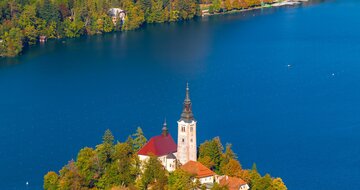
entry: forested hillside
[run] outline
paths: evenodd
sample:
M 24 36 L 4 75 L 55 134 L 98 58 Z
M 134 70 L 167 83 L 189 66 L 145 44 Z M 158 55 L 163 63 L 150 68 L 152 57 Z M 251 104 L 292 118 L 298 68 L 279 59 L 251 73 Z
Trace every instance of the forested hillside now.
M 253 6 L 272 1 L 273 0 L 171 0 L 0 0 L 0 56 L 6 56 L 10 57 L 18 55 L 22 50 L 24 46 L 30 46 L 38 43 L 40 36 L 47 39 L 58 38 L 69 38 L 78 37 L 82 35 L 92 35 L 107 32 L 126 30 L 132 30 L 138 28 L 145 23 L 156 23 L 169 22 L 190 19 L 197 15 L 201 15 L 201 7 L 209 10 L 210 13 L 227 11 L 235 9 L 244 9 Z M 110 8 L 120 8 L 126 12 L 125 21 L 113 23 L 109 11 Z

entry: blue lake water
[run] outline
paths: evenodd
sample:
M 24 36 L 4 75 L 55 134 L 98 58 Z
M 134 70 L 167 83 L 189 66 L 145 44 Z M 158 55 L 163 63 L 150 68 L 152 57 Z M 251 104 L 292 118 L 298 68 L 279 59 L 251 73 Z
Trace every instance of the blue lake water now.
M 22 56 L 14 59 L 0 59 L 0 189 L 41 189 L 43 176 L 49 170 L 57 171 L 71 159 L 76 157 L 78 150 L 85 146 L 94 146 L 101 142 L 101 136 L 107 128 L 111 129 L 117 140 L 122 141 L 140 125 L 148 137 L 159 134 L 165 116 L 172 134 L 176 136 L 176 122 L 180 116 L 185 90 L 185 83 L 189 80 L 195 117 L 198 121 L 198 143 L 219 135 L 223 143 L 231 142 L 244 168 L 250 168 L 254 161 L 261 172 L 281 177 L 290 190 L 317 189 L 359 189 L 360 183 L 360 24 L 360 1 L 354 0 L 320 2 L 305 6 L 261 10 L 253 12 L 209 17 L 180 23 L 149 25 L 140 30 L 78 39 L 53 41 L 26 50 Z

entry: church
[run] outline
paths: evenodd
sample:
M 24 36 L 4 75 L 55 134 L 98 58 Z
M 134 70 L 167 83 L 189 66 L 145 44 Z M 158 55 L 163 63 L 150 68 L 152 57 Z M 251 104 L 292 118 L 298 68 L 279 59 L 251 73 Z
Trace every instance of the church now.
M 190 98 L 189 87 L 187 83 L 185 98 L 183 105 L 183 109 L 179 120 L 177 121 L 178 125 L 177 145 L 168 130 L 166 121 L 164 122 L 161 135 L 155 136 L 150 139 L 138 152 L 139 159 L 143 162 L 148 160 L 152 156 L 156 156 L 161 162 L 163 166 L 167 171 L 172 172 L 178 167 L 194 176 L 194 181 L 197 180 L 207 189 L 211 189 L 216 181 L 221 186 L 226 186 L 231 190 L 249 190 L 248 184 L 240 178 L 231 177 L 224 175 L 222 176 L 218 175 L 199 162 L 197 162 L 197 145 L 196 140 L 197 122 L 194 118 L 192 110 L 192 104 Z
M 157 156 L 166 170 L 170 171 L 174 171 L 178 165 L 183 165 L 190 161 L 196 161 L 197 159 L 196 127 L 196 121 L 193 114 L 192 109 L 192 104 L 190 98 L 189 85 L 188 87 L 188 83 L 186 87 L 185 99 L 183 104 L 183 108 L 180 119 L 177 121 L 178 125 L 178 130 L 177 145 L 168 130 L 166 121 L 164 122 L 161 135 L 155 136 L 150 139 L 138 152 L 139 159 L 142 161 L 146 161 L 151 155 Z

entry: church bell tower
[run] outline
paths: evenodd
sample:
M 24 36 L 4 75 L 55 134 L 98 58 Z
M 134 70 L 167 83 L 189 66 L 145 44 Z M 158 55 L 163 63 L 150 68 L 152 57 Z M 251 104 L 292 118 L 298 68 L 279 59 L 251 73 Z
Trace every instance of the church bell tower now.
M 189 86 L 187 82 L 186 90 L 186 94 L 185 99 L 183 105 L 183 110 L 180 118 L 177 123 L 178 123 L 178 134 L 177 153 L 177 157 L 181 164 L 184 164 L 191 160 L 193 161 L 197 161 L 197 153 L 196 132 L 196 123 L 197 123 L 192 112 L 191 103 L 189 92 Z

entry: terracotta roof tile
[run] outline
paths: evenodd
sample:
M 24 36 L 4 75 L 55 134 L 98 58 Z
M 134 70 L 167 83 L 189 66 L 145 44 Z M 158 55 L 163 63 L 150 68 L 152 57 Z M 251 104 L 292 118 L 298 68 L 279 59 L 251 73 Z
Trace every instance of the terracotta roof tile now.
M 239 190 L 239 189 L 242 185 L 246 185 L 247 183 L 243 180 L 239 178 L 233 177 L 232 177 L 225 176 L 220 179 L 219 184 L 222 186 L 228 186 L 229 190 Z
M 215 173 L 208 168 L 204 166 L 204 165 L 199 162 L 191 161 L 189 161 L 180 168 L 192 174 L 196 175 L 197 178 L 200 178 L 215 175 Z

